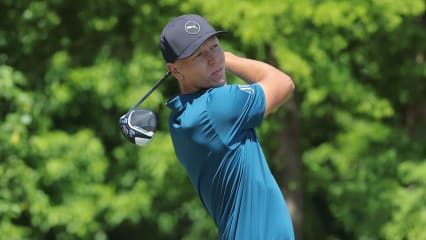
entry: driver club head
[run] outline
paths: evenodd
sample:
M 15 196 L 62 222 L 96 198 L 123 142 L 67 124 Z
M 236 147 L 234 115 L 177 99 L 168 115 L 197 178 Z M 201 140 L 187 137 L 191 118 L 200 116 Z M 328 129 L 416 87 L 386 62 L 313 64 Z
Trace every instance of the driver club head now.
M 130 142 L 139 146 L 144 146 L 151 142 L 154 136 L 155 132 L 157 128 L 158 120 L 157 115 L 153 111 L 146 109 L 141 109 L 137 110 L 132 110 L 125 114 L 121 116 L 119 120 L 119 124 L 121 132 Z

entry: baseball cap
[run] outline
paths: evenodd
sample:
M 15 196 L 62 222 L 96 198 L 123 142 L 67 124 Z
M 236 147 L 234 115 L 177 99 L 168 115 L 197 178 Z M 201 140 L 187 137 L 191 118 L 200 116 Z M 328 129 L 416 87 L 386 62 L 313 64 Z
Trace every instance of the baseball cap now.
M 195 14 L 185 14 L 177 17 L 171 20 L 163 29 L 160 36 L 160 47 L 163 57 L 167 63 L 171 63 L 179 59 L 185 58 L 190 56 L 209 38 L 219 33 L 226 32 L 224 31 L 216 31 L 208 22 L 205 18 Z

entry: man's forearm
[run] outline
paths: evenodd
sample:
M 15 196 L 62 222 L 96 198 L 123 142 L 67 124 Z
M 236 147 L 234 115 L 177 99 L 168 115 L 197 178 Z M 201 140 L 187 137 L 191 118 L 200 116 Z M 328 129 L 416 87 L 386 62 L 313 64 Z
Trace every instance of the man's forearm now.
M 232 73 L 232 74 L 236 75 L 246 82 L 249 83 L 255 83 L 261 81 L 267 75 L 269 71 L 276 71 L 275 68 L 265 63 L 256 60 L 240 57 L 233 54 L 229 52 L 225 52 L 225 59 L 226 69 Z
M 246 82 L 249 83 L 257 83 L 261 85 L 265 93 L 266 103 L 266 107 L 265 114 L 267 114 L 274 110 L 280 105 L 284 103 L 294 89 L 294 84 L 290 76 L 269 64 L 255 60 L 237 56 L 229 52 L 225 52 L 225 61 L 226 69 L 232 73 L 238 76 Z

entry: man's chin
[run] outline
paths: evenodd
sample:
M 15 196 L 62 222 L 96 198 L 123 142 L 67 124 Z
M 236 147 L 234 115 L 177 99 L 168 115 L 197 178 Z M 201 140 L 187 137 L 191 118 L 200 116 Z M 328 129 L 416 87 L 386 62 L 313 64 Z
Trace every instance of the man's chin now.
M 218 87 L 223 86 L 227 84 L 226 79 L 226 78 L 221 77 L 223 78 L 210 79 L 210 87 Z
M 226 78 L 225 77 L 221 77 L 217 82 L 221 85 L 225 85 L 226 83 Z

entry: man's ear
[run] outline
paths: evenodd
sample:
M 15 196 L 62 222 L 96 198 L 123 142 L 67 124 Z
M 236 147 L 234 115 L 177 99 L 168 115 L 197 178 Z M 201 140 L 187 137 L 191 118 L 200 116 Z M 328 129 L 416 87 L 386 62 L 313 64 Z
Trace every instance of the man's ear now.
M 180 74 L 179 70 L 175 64 L 171 63 L 167 63 L 167 65 L 166 65 L 169 72 L 178 80 L 180 80 L 182 77 L 181 72 Z

